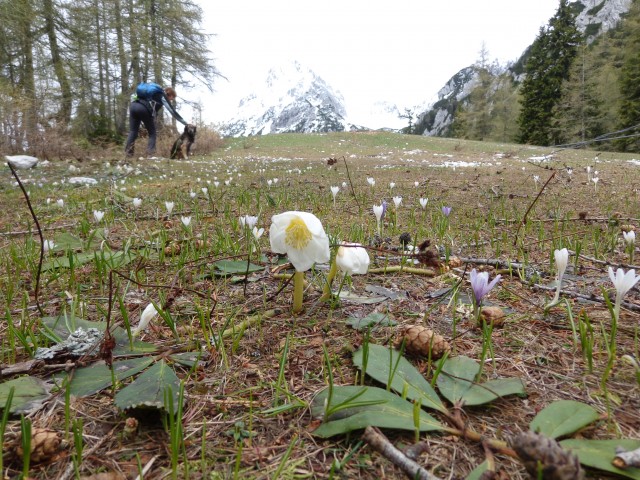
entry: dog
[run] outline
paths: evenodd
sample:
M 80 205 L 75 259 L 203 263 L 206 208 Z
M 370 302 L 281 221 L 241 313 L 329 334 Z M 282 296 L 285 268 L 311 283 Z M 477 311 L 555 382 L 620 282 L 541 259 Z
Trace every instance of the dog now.
M 170 159 L 187 159 L 190 154 L 191 148 L 195 140 L 196 130 L 196 125 L 186 124 L 183 132 L 180 136 L 174 143 L 172 147 L 171 152 Z

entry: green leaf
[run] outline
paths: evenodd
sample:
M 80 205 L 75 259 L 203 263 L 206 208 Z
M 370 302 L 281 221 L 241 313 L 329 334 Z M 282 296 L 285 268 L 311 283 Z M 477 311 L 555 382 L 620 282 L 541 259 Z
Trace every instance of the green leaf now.
M 201 360 L 205 356 L 205 352 L 187 352 L 170 355 L 170 359 L 179 364 L 186 367 L 191 368 L 195 367 Z
M 640 448 L 640 440 L 623 439 L 617 440 L 584 440 L 568 439 L 560 442 L 561 446 L 577 455 L 581 464 L 588 467 L 612 473 L 636 480 L 640 480 L 640 468 L 629 468 L 624 470 L 614 467 L 611 463 L 615 457 L 616 453 L 616 448 L 620 447 L 627 451 L 631 451 Z
M 109 267 L 113 269 L 121 267 L 133 261 L 137 256 L 133 253 L 125 253 L 121 251 L 110 252 L 98 251 L 92 251 L 83 253 L 73 254 L 73 262 L 74 268 L 88 263 L 94 260 L 97 255 L 102 257 Z M 43 264 L 42 269 L 44 271 L 54 270 L 60 268 L 66 269 L 71 268 L 71 262 L 69 256 L 62 256 L 60 257 L 54 257 Z
M 82 397 L 92 395 L 112 385 L 112 380 L 111 369 L 107 367 L 104 361 L 84 368 L 80 368 L 75 371 L 71 380 L 70 387 L 70 393 L 77 397 Z M 146 368 L 153 362 L 153 358 L 149 357 L 140 357 L 136 358 L 123 360 L 113 362 L 114 375 L 119 382 L 138 373 Z
M 74 236 L 67 232 L 63 232 L 54 236 L 53 242 L 55 243 L 54 251 L 79 250 L 83 248 L 83 241 L 79 238 Z
M 214 275 L 234 275 L 239 274 L 252 273 L 264 270 L 264 267 L 251 263 L 247 264 L 247 261 L 239 260 L 223 260 L 213 263 L 214 270 Z
M 488 470 L 488 463 L 486 460 L 472 471 L 469 474 L 466 478 L 466 480 L 480 480 L 480 479 L 484 473 Z
M 445 412 L 446 408 L 430 384 L 416 368 L 396 351 L 376 344 L 368 344 L 368 355 L 365 373 L 384 385 L 388 384 L 391 371 L 395 371 L 390 383 L 391 389 L 402 395 L 406 391 L 408 400 L 419 400 L 423 407 Z M 359 369 L 363 370 L 363 351 L 362 347 L 352 355 L 354 363 Z
M 470 406 L 481 405 L 492 401 L 500 397 L 515 394 L 525 395 L 525 384 L 518 378 L 492 380 L 482 384 L 476 384 L 474 380 L 480 368 L 476 361 L 466 356 L 459 356 L 447 360 L 437 380 L 438 387 L 443 396 L 454 404 L 459 403 Z
M 599 419 L 600 417 L 599 413 L 592 407 L 583 403 L 571 400 L 561 400 L 550 404 L 536 415 L 530 425 L 530 430 L 543 434 L 548 437 L 555 439 L 572 434 Z
M 72 315 L 63 315 L 56 317 L 43 317 L 41 320 L 42 324 L 51 331 L 56 338 L 51 339 L 57 342 L 65 339 L 79 327 L 87 329 L 94 328 L 104 332 L 106 328 L 106 322 L 98 322 L 88 321 Z M 158 349 L 153 345 L 145 342 L 135 341 L 130 345 L 128 336 L 126 330 L 120 327 L 112 328 L 112 334 L 116 342 L 116 346 L 113 352 L 114 356 L 118 356 L 129 355 L 133 352 L 138 353 L 153 353 Z M 47 335 L 51 338 L 53 336 Z
M 398 323 L 388 317 L 390 316 L 386 314 L 375 312 L 370 314 L 363 318 L 351 317 L 347 320 L 347 324 L 353 328 L 357 330 L 364 330 L 370 327 L 374 330 L 379 326 L 394 326 Z
M 14 414 L 30 414 L 42 408 L 43 404 L 50 396 L 51 385 L 38 378 L 29 376 L 23 376 L 0 384 L 0 409 L 4 410 L 11 388 L 15 388 L 12 402 L 10 408 L 10 412 Z
M 178 398 L 180 387 L 180 382 L 173 370 L 162 360 L 155 364 L 138 377 L 135 381 L 116 394 L 115 399 L 115 405 L 122 410 L 145 406 L 161 409 L 165 409 L 165 403 L 164 401 L 166 389 L 171 388 L 174 411 L 178 410 Z
M 413 431 L 415 430 L 413 404 L 386 390 L 376 387 L 346 386 L 335 386 L 332 390 L 331 403 L 327 405 L 327 409 L 332 409 L 344 403 L 343 408 L 339 409 L 329 417 L 329 421 L 320 425 L 313 433 L 317 436 L 325 438 L 372 426 Z M 435 419 L 420 408 L 419 415 L 419 428 L 422 432 L 443 430 L 447 429 Z M 325 406 L 329 392 L 329 387 L 317 394 L 311 405 L 313 418 L 324 418 Z

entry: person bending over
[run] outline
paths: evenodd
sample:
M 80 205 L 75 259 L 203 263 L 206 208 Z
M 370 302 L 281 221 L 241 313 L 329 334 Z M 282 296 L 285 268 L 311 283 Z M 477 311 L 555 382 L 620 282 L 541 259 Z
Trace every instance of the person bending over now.
M 139 132 L 140 124 L 143 123 L 148 132 L 147 156 L 151 156 L 155 153 L 157 133 L 156 132 L 156 118 L 163 105 L 175 119 L 184 125 L 188 124 L 177 112 L 174 108 L 171 103 L 177 96 L 175 89 L 171 87 L 167 87 L 153 94 L 150 99 L 137 99 L 132 102 L 130 106 L 130 126 L 129 133 L 125 148 L 126 157 L 133 157 L 134 153 L 134 145 Z

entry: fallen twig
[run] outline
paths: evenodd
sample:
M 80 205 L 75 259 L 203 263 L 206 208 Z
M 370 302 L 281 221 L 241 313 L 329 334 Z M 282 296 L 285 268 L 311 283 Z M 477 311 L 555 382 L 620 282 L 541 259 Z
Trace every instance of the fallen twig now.
M 366 428 L 362 438 L 372 448 L 382 455 L 403 471 L 408 478 L 422 480 L 438 480 L 438 477 L 432 475 L 413 460 L 409 458 L 401 451 L 396 448 L 377 428 L 370 426 Z
M 622 469 L 630 468 L 634 467 L 636 468 L 640 468 L 640 448 L 632 451 L 616 451 L 616 455 L 612 463 L 616 467 Z
M 552 174 L 542 187 L 533 201 L 528 208 L 519 224 L 514 236 L 514 240 L 513 245 L 517 245 L 520 230 L 526 224 L 528 216 L 533 207 L 541 196 L 546 187 L 555 176 L 557 172 L 554 170 Z
M 606 303 L 604 298 L 594 295 L 590 295 L 564 290 L 560 290 L 561 294 L 569 297 L 582 299 L 599 303 L 603 304 Z M 640 305 L 623 301 L 621 305 L 626 309 L 632 311 L 636 312 L 640 312 Z M 555 291 L 557 287 L 551 287 L 535 284 L 532 288 L 547 291 Z
M 432 277 L 436 276 L 436 272 L 432 270 L 413 268 L 414 267 L 394 266 L 390 266 L 386 267 L 368 269 L 368 273 L 374 273 L 372 274 L 381 273 L 388 273 L 403 272 Z
M 40 240 L 40 254 L 37 273 L 36 274 L 36 281 L 34 293 L 34 298 L 40 315 L 44 316 L 44 311 L 41 306 L 39 300 L 40 279 L 44 255 L 44 239 L 40 225 L 30 201 L 29 196 L 11 162 L 7 162 L 7 164 L 11 170 L 13 175 L 16 179 L 27 203 L 28 207 L 37 229 Z

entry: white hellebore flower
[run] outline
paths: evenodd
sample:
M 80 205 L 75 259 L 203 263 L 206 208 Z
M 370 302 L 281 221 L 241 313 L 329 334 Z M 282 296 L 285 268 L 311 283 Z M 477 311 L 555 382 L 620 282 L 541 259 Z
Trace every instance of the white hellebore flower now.
M 132 336 L 136 336 L 147 327 L 151 320 L 155 318 L 158 314 L 156 309 L 153 304 L 154 303 L 149 303 L 142 313 L 138 324 L 136 328 L 132 332 Z
M 313 264 L 317 262 L 322 263 L 330 260 L 329 240 L 319 219 L 314 215 L 307 212 L 289 211 L 272 217 L 272 224 L 270 230 L 270 241 L 272 252 L 286 254 L 297 271 L 302 272 L 310 269 Z
M 402 197 L 398 196 L 394 196 L 393 199 L 396 208 L 397 208 L 401 205 L 402 201 Z
M 181 221 L 184 226 L 187 227 L 190 225 L 191 221 L 191 217 L 189 216 L 181 216 Z
M 623 236 L 624 240 L 627 245 L 634 245 L 635 243 L 636 238 L 635 231 L 631 230 L 627 232 L 623 232 Z
M 349 243 L 343 242 L 337 251 L 336 258 L 337 267 L 346 274 L 352 275 L 355 274 L 365 274 L 367 273 L 370 260 L 367 250 L 358 243 Z
M 174 207 L 174 202 L 172 202 L 166 201 L 165 204 L 166 210 L 170 215 Z
M 103 218 L 105 214 L 105 212 L 104 211 L 94 210 L 93 213 L 96 222 L 100 222 Z
M 140 198 L 136 197 L 137 198 L 133 198 L 133 202 L 132 200 L 133 206 L 137 208 L 141 206 L 142 202 L 142 200 Z
M 428 198 L 420 198 L 419 201 L 420 204 L 423 209 L 426 209 L 426 207 L 428 203 Z

